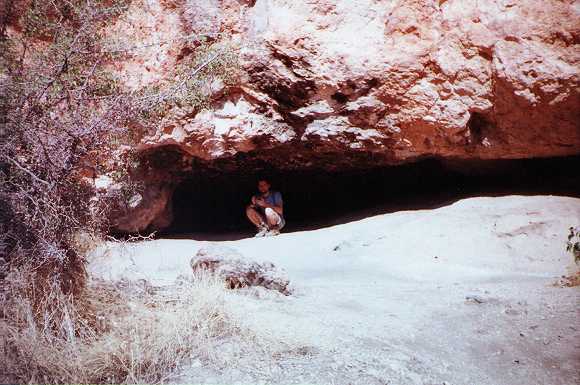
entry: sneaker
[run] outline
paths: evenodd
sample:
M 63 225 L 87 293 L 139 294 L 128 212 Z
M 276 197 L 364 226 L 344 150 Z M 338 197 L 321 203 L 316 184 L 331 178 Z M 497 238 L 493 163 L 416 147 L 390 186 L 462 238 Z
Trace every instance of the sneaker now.
M 264 235 L 267 236 L 276 236 L 280 234 L 280 231 L 276 229 L 273 229 L 269 231 Z
M 260 227 L 258 233 L 253 237 L 263 237 L 269 232 L 267 227 Z

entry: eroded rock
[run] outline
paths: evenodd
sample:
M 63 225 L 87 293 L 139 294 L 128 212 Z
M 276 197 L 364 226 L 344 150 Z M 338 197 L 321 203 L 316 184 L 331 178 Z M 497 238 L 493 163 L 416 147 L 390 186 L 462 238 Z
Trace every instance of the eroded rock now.
M 153 1 L 146 11 L 133 4 L 119 28 L 111 27 L 111 34 L 128 28 L 156 32 L 153 37 L 143 37 L 143 43 L 166 40 L 167 44 L 149 47 L 126 63 L 114 64 L 128 89 L 135 89 L 171 78 L 184 53 L 195 49 L 178 37 L 194 34 L 218 34 L 238 48 L 241 71 L 238 83 L 228 88 L 216 87 L 209 110 L 189 111 L 180 106 L 169 111 L 155 132 L 143 137 L 137 147 L 140 152 L 173 145 L 187 158 L 217 163 L 243 154 L 281 169 L 312 168 L 340 170 L 373 166 L 397 164 L 427 157 L 454 159 L 511 159 L 574 155 L 580 152 L 580 48 L 580 14 L 573 2 L 553 0 L 506 1 L 502 0 L 402 0 L 330 0 L 301 1 L 287 0 L 223 1 L 190 0 L 181 2 Z M 123 222 L 122 229 L 143 230 L 165 215 L 163 199 L 171 194 L 156 193 L 145 197 L 134 222 Z
M 285 272 L 271 263 L 266 262 L 262 263 L 253 262 L 244 259 L 243 255 L 233 249 L 222 246 L 213 245 L 200 249 L 190 262 L 193 272 L 205 270 L 222 277 L 225 281 L 228 288 L 235 289 L 253 286 L 261 286 L 267 289 L 278 291 L 285 295 L 290 295 L 289 282 Z
M 207 111 L 170 111 L 156 133 L 143 138 L 140 148 L 146 149 L 168 144 L 177 145 L 190 156 L 208 160 L 229 157 L 238 153 L 285 147 L 305 157 L 304 164 L 316 153 L 350 154 L 354 152 L 374 152 L 383 163 L 412 160 L 425 155 L 490 159 L 566 155 L 577 153 L 580 146 L 579 104 L 580 16 L 572 3 L 553 0 L 529 0 L 514 2 L 499 0 L 463 1 L 409 0 L 399 1 L 351 0 L 298 2 L 291 0 L 259 0 L 254 2 L 214 1 L 199 2 L 191 0 L 180 3 L 155 1 L 145 10 L 134 4 L 120 24 L 156 30 L 155 39 L 172 43 L 150 48 L 128 62 L 117 66 L 127 86 L 134 89 L 174 76 L 172 69 L 190 47 L 179 36 L 218 33 L 238 47 L 242 73 L 238 83 L 227 92 L 217 86 L 213 107 Z M 141 76 L 145 64 L 148 76 Z M 200 13 L 209 15 L 200 19 Z

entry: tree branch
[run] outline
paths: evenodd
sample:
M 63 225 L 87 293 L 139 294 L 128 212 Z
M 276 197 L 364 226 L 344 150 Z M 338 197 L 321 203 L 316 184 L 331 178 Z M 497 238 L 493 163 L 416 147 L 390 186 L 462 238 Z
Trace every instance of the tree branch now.
M 29 170 L 21 165 L 14 159 L 10 157 L 5 155 L 4 157 L 8 160 L 18 168 L 28 174 L 35 180 L 38 182 L 42 183 L 49 187 L 52 187 L 52 184 L 45 180 L 40 178 L 33 173 Z

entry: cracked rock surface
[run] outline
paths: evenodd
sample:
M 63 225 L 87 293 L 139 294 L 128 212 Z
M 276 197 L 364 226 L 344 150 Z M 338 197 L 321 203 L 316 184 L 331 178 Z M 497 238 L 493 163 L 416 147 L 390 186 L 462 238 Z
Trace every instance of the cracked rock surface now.
M 219 172 L 227 168 L 241 170 L 266 164 L 279 170 L 300 169 L 344 170 L 398 164 L 428 157 L 459 161 L 531 158 L 576 155 L 580 148 L 580 48 L 580 10 L 574 1 L 540 0 L 511 1 L 507 0 L 315 0 L 306 2 L 290 0 L 195 0 L 173 1 L 149 0 L 146 7 L 133 4 L 118 26 L 110 29 L 113 36 L 120 31 L 142 31 L 142 42 L 165 41 L 169 43 L 148 47 L 127 62 L 116 63 L 117 73 L 128 89 L 136 89 L 172 78 L 185 52 L 196 52 L 178 36 L 201 35 L 216 36 L 236 47 L 241 75 L 232 86 L 212 85 L 210 108 L 196 111 L 175 107 L 137 145 L 137 151 L 153 153 L 169 148 L 182 158 L 142 174 L 148 190 L 140 206 L 119 221 L 118 231 L 140 231 L 157 222 L 165 223 L 170 194 L 176 181 L 168 172 L 192 169 L 192 162 L 199 162 Z
M 572 1 L 539 0 L 511 1 L 502 0 L 466 1 L 403 0 L 324 1 L 297 2 L 292 0 L 224 1 L 190 1 L 170 7 L 164 2 L 149 10 L 148 19 L 156 33 L 169 39 L 179 32 L 210 33 L 215 29 L 239 46 L 243 74 L 238 84 L 225 94 L 220 89 L 210 110 L 166 120 L 157 133 L 143 140 L 143 148 L 165 144 L 177 144 L 186 153 L 202 159 L 216 159 L 244 152 L 276 149 L 289 153 L 297 164 L 306 164 L 312 153 L 346 153 L 371 150 L 384 162 L 396 162 L 427 155 L 473 158 L 512 158 L 563 155 L 577 153 L 580 144 L 578 74 L 580 12 Z M 178 41 L 150 53 L 158 59 L 147 61 L 149 70 L 139 81 L 147 84 L 153 76 L 171 77 L 172 66 L 178 61 L 181 45 Z M 144 23 L 143 9 L 134 8 L 133 23 Z M 208 15 L 202 19 L 198 14 L 202 8 Z M 137 81 L 134 75 L 127 79 L 134 85 Z M 163 27 L 170 22 L 173 28 Z

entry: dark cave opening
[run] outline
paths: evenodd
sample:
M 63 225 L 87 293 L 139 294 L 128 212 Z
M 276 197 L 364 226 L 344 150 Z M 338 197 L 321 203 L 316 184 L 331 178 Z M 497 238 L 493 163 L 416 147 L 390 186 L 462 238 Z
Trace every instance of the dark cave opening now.
M 530 195 L 563 195 L 580 197 L 580 181 L 577 174 L 580 164 L 580 156 L 572 157 L 539 159 L 479 161 L 425 159 L 414 163 L 356 171 L 339 172 L 307 171 L 284 171 L 269 169 L 241 172 L 208 173 L 199 170 L 185 178 L 174 191 L 172 202 L 174 220 L 170 227 L 158 234 L 165 237 L 195 237 L 199 239 L 235 239 L 252 235 L 253 227 L 245 218 L 245 208 L 256 189 L 257 178 L 267 176 L 272 182 L 273 188 L 283 194 L 285 216 L 287 224 L 283 232 L 307 230 L 343 223 L 373 215 L 403 210 L 428 209 L 446 205 L 460 199 L 475 196 Z
M 470 140 L 471 144 L 481 144 L 486 136 L 490 135 L 490 131 L 493 127 L 493 123 L 484 115 L 476 112 L 472 112 L 469 120 L 466 126 L 469 128 Z

